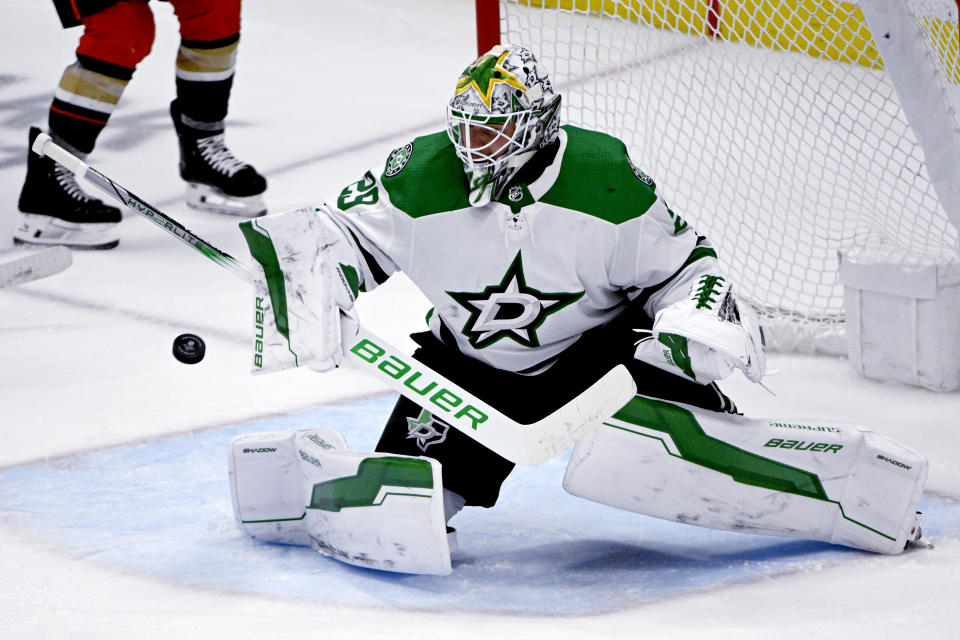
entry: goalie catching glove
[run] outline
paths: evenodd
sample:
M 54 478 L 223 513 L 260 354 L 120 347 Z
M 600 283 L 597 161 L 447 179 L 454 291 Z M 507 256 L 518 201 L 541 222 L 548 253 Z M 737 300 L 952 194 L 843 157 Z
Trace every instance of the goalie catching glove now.
M 343 358 L 342 335 L 351 335 L 357 331 L 357 317 L 354 303 L 359 287 L 359 270 L 353 266 L 354 253 L 345 236 L 320 209 L 302 208 L 243 222 L 240 226 L 253 259 L 254 310 L 255 314 L 253 373 L 266 373 L 305 365 L 317 371 L 324 371 L 339 365 Z
M 725 278 L 712 275 L 704 275 L 692 285 L 689 296 L 657 312 L 651 336 L 640 341 L 635 352 L 637 359 L 675 374 L 686 376 L 703 385 L 724 378 L 736 368 L 740 368 L 751 382 L 759 382 L 764 374 L 766 357 L 763 332 L 756 314 L 746 305 L 738 305 Z

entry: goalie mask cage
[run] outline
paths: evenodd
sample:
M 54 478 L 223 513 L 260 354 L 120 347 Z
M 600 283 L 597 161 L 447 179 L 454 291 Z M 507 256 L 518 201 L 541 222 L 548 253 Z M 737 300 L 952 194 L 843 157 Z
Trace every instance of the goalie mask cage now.
M 711 238 L 741 300 L 751 303 L 762 316 L 770 349 L 785 351 L 846 353 L 843 331 L 843 289 L 838 280 L 838 250 L 863 245 L 895 256 L 907 268 L 915 261 L 957 257 L 960 214 L 960 82 L 958 0 L 860 0 L 854 3 L 808 0 L 477 0 L 478 47 L 482 53 L 497 43 L 526 44 L 542 59 L 563 96 L 562 122 L 615 134 L 627 144 L 634 162 L 654 178 L 671 207 Z

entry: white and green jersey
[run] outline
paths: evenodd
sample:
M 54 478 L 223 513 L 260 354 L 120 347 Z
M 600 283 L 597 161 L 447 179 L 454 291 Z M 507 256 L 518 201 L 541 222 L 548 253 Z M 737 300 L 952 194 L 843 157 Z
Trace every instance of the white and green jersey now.
M 433 304 L 428 324 L 438 338 L 444 325 L 463 353 L 504 371 L 536 372 L 577 340 L 586 331 L 609 321 L 642 294 L 648 314 L 684 296 L 690 281 L 707 272 L 718 273 L 714 250 L 658 196 L 654 182 L 632 164 L 621 141 L 601 133 L 565 126 L 559 134 L 559 149 L 553 162 L 532 183 L 510 185 L 499 200 L 480 207 L 470 207 L 463 167 L 445 133 L 423 136 L 391 153 L 383 170 L 367 172 L 363 178 L 343 189 L 335 203 L 329 202 L 330 214 L 348 234 L 356 250 L 362 289 L 370 290 L 398 269 L 404 271 Z

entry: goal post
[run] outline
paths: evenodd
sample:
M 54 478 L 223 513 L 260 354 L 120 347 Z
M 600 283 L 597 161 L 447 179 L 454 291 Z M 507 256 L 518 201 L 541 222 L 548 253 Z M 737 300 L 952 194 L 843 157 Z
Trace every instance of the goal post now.
M 883 253 L 902 265 L 956 261 L 960 252 L 960 24 L 958 0 L 618 0 L 477 0 L 478 46 L 482 52 L 498 42 L 529 45 L 546 63 L 564 97 L 562 119 L 566 123 L 604 131 L 625 140 L 634 161 L 658 182 L 658 190 L 677 211 L 710 237 L 740 296 L 761 314 L 773 350 L 845 354 L 844 292 L 839 273 L 841 252 L 855 246 Z
M 501 42 L 500 31 L 500 15 L 499 0 L 475 0 L 476 10 L 476 20 L 478 57 Z

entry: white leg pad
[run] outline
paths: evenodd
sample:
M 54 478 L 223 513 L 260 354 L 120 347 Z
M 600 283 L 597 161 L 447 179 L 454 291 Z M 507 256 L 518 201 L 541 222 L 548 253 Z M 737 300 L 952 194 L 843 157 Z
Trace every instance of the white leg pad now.
M 814 421 L 778 421 L 727 415 L 637 396 L 609 421 L 575 445 L 564 478 L 564 488 L 575 496 L 642 514 L 712 528 L 819 540 L 882 553 L 897 554 L 918 535 L 919 520 L 916 510 L 926 479 L 928 463 L 922 455 L 884 436 L 847 424 Z
M 310 546 L 328 556 L 350 564 L 395 572 L 446 575 L 452 572 L 444 512 L 440 464 L 433 459 L 348 450 L 341 434 L 329 428 L 254 434 L 234 438 L 229 447 L 229 473 L 235 517 L 242 532 L 262 541 Z

